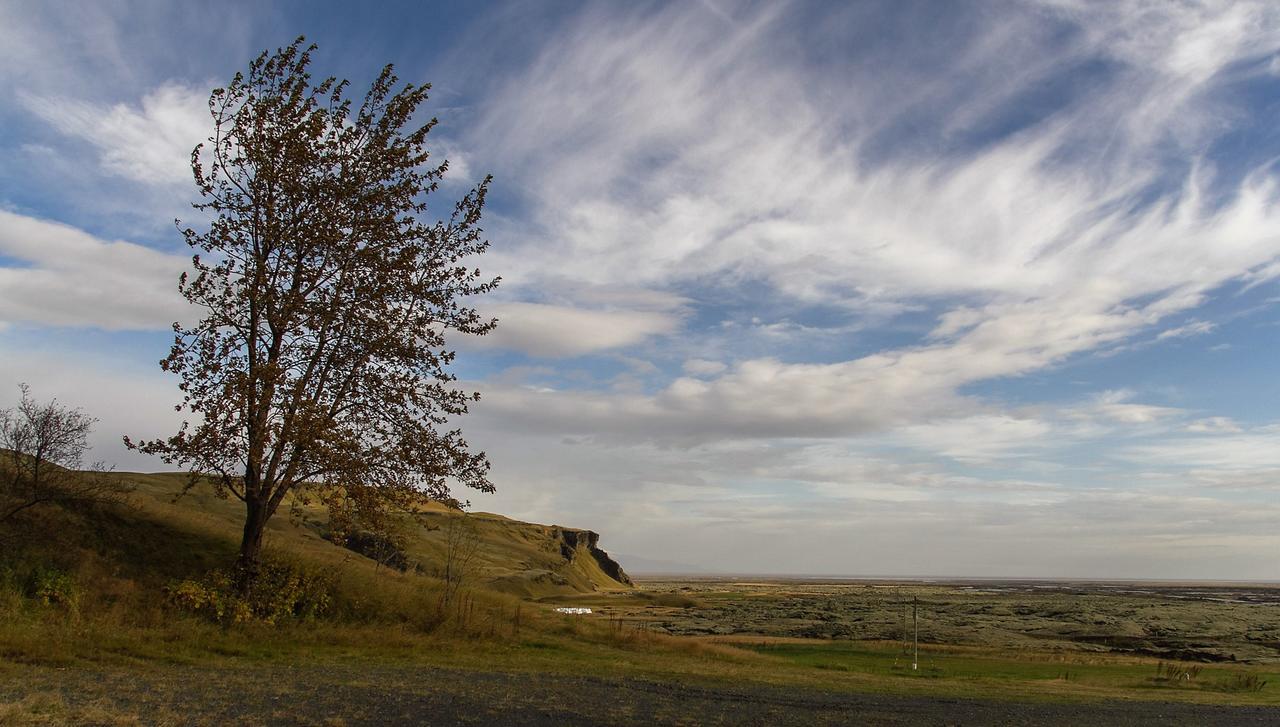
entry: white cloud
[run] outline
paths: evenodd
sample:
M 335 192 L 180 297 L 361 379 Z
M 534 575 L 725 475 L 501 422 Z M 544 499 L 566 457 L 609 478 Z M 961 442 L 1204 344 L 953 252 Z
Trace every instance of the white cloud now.
M 1142 404 L 1132 402 L 1133 392 L 1125 390 L 1113 390 L 1100 393 L 1087 405 L 1073 409 L 1068 412 L 1070 416 L 1090 418 L 1100 418 L 1123 424 L 1134 425 L 1150 424 L 1182 415 L 1184 411 L 1177 408 Z
M 693 376 L 713 376 L 721 373 L 729 367 L 723 362 L 697 358 L 687 360 L 683 363 L 682 367 L 685 372 Z
M 1280 468 L 1272 467 L 1268 468 L 1242 468 L 1194 469 L 1187 471 L 1186 476 L 1191 482 L 1211 488 L 1267 491 L 1280 492 Z
M 89 326 L 112 330 L 166 329 L 186 314 L 186 304 L 177 292 L 178 275 L 189 266 L 189 259 L 123 241 L 104 241 L 72 227 L 0 210 L 0 255 L 21 260 L 26 266 L 0 266 L 0 321 L 55 326 Z
M 924 449 L 962 462 L 977 463 L 1026 455 L 1056 444 L 1052 437 L 1054 429 L 1051 423 L 1033 418 L 1019 418 L 1003 414 L 982 414 L 912 425 L 896 429 L 893 440 L 908 443 L 918 449 Z
M 937 391 L 932 399 L 911 373 L 898 383 L 890 372 L 879 382 L 875 377 L 885 369 L 851 365 L 786 365 L 773 360 L 764 359 L 742 362 L 712 381 L 688 377 L 677 378 L 655 395 L 602 393 L 571 390 L 546 390 L 533 392 L 521 387 L 480 384 L 490 408 L 502 411 L 506 424 L 517 429 L 547 427 L 570 433 L 595 433 L 612 438 L 654 440 L 684 444 L 738 438 L 834 436 L 879 431 L 889 424 L 908 422 L 921 416 L 921 411 L 941 413 L 960 404 L 945 391 Z
M 1235 432 L 1219 430 L 1207 436 L 1187 436 L 1126 448 L 1123 453 L 1131 459 L 1153 467 L 1188 469 L 1216 469 L 1240 471 L 1280 468 L 1280 426 L 1270 426 Z
M 1196 420 L 1189 423 L 1185 426 L 1186 431 L 1196 433 L 1237 433 L 1242 431 L 1240 425 L 1228 417 L 1224 417 L 1218 416 L 1205 418 Z
M 1158 334 L 1156 340 L 1164 340 L 1172 338 L 1184 338 L 1207 334 L 1218 328 L 1216 323 L 1205 321 L 1193 321 L 1186 324 L 1165 330 Z
M 207 105 L 208 91 L 171 83 L 147 93 L 136 106 L 123 103 L 104 105 L 66 97 L 37 95 L 20 91 L 17 99 L 23 107 L 62 133 L 86 142 L 97 149 L 99 163 L 105 172 L 147 184 L 189 187 L 191 183 L 190 155 L 193 148 L 209 136 L 212 126 Z
M 661 310 L 601 310 L 539 303 L 512 302 L 484 306 L 481 313 L 498 318 L 499 324 L 495 331 L 482 337 L 458 341 L 461 345 L 471 348 L 503 348 L 517 350 L 537 357 L 562 358 L 632 346 L 652 337 L 673 333 L 679 325 L 680 317 L 677 312 Z

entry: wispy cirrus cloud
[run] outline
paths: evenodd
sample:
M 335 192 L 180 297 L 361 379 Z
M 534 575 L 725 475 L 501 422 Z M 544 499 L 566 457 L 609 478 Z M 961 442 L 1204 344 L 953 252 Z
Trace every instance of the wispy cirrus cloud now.
M 1274 179 L 1264 166 L 1237 178 L 1226 197 L 1209 191 L 1224 182 L 1203 163 L 1169 164 L 1168 144 L 1192 149 L 1211 140 L 1231 106 L 1213 96 L 1216 80 L 1266 72 L 1251 65 L 1277 51 L 1275 14 L 1262 5 L 1200 6 L 1090 14 L 1071 4 L 1050 2 L 1045 13 L 1014 13 L 991 34 L 964 36 L 956 73 L 985 84 L 969 106 L 948 109 L 940 135 L 1010 112 L 1037 84 L 1055 81 L 1054 70 L 1091 62 L 1104 68 L 1063 106 L 1013 132 L 926 158 L 879 149 L 874 162 L 866 161 L 871 146 L 890 147 L 879 119 L 910 119 L 925 100 L 889 97 L 887 89 L 904 88 L 917 69 L 880 58 L 875 81 L 832 73 L 774 53 L 779 37 L 795 28 L 796 10 L 741 11 L 733 28 L 697 8 L 675 6 L 647 15 L 597 10 L 569 29 L 490 99 L 473 143 L 519 175 L 538 173 L 528 201 L 541 233 L 506 241 L 499 260 L 532 288 L 553 276 L 595 285 L 649 286 L 686 292 L 704 281 L 760 280 L 783 296 L 856 310 L 873 302 L 960 301 L 941 317 L 932 341 L 824 365 L 773 360 L 745 361 L 710 381 L 674 380 L 664 396 L 682 400 L 684 409 L 716 408 L 729 420 L 773 420 L 779 434 L 838 410 L 854 432 L 867 417 L 901 422 L 888 398 L 921 416 L 936 416 L 966 383 L 1035 372 L 1135 336 L 1174 314 L 1199 307 L 1216 288 L 1269 265 L 1280 252 L 1280 211 Z M 1034 71 L 1006 76 L 972 71 L 1014 67 L 1027 58 Z M 1052 40 L 1048 54 L 1018 38 L 1022 31 Z M 1164 337 L 1210 331 L 1212 322 L 1165 330 Z
M 191 183 L 190 155 L 193 148 L 209 136 L 211 125 L 207 104 L 209 90 L 192 88 L 176 84 L 167 84 L 147 93 L 136 106 L 123 103 L 104 105 L 67 97 L 34 95 L 27 92 L 19 94 L 18 101 L 24 108 L 62 133 L 86 143 L 96 151 L 98 162 L 106 173 L 148 184 L 189 187 Z
M 564 358 L 631 346 L 655 336 L 673 333 L 679 325 L 680 313 L 669 309 L 599 309 L 531 302 L 509 302 L 483 306 L 482 314 L 497 318 L 500 324 L 493 332 L 479 339 L 460 340 L 460 344 L 471 349 L 499 348 L 520 351 L 535 357 Z
M 1217 324 L 1209 321 L 1192 321 L 1185 324 L 1162 331 L 1156 336 L 1156 341 L 1174 338 L 1184 338 L 1208 334 L 1217 328 Z

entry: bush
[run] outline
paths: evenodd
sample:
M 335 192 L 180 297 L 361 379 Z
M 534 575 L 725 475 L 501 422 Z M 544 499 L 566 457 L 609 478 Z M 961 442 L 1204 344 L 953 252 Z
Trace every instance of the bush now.
M 74 581 L 70 575 L 54 568 L 38 567 L 31 572 L 27 582 L 26 595 L 44 605 L 52 605 L 70 608 L 75 608 L 78 604 L 78 592 Z
M 332 585 L 328 578 L 310 573 L 293 563 L 268 559 L 262 565 L 257 579 L 247 595 L 242 595 L 237 591 L 234 575 L 226 570 L 215 570 L 198 580 L 188 579 L 173 584 L 166 588 L 167 601 L 175 608 L 199 615 L 224 625 L 256 621 L 268 624 L 275 624 L 285 620 L 307 621 L 326 615 L 332 604 Z
M 253 615 L 248 603 L 235 594 L 233 581 L 230 575 L 224 571 L 213 571 L 199 580 L 187 579 L 173 584 L 166 588 L 166 595 L 168 603 L 177 609 L 196 614 L 222 624 L 232 624 L 250 621 Z

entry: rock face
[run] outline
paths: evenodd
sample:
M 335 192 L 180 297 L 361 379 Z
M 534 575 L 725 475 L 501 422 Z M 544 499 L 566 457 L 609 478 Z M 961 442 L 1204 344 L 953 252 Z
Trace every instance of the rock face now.
M 561 554 L 567 562 L 572 563 L 575 559 L 584 557 L 593 559 L 596 565 L 607 575 L 614 580 L 627 585 L 633 585 L 632 581 L 619 564 L 610 557 L 607 552 L 598 547 L 599 534 L 589 530 L 579 530 L 555 527 L 552 532 L 559 541 Z
M 477 584 L 523 598 L 535 600 L 550 597 L 585 593 L 630 590 L 635 585 L 619 564 L 599 547 L 599 535 L 593 531 L 562 526 L 524 522 L 491 513 L 475 512 L 465 516 L 465 526 L 459 528 L 461 513 L 442 507 L 421 514 L 416 518 L 421 527 L 408 534 L 405 551 L 413 561 L 422 564 L 432 575 L 448 557 L 450 534 L 464 533 L 464 541 L 475 547 L 474 558 L 469 561 L 469 572 Z

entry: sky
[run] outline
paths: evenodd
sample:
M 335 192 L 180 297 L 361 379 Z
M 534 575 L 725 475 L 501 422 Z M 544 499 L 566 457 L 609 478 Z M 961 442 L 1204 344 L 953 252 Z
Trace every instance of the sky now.
M 175 322 L 194 315 L 175 290 L 190 255 L 172 221 L 199 224 L 188 156 L 211 131 L 206 99 L 254 56 L 303 34 L 319 45 L 314 72 L 348 78 L 358 92 L 389 62 L 404 80 L 434 85 L 424 113 L 440 118 L 428 146 L 450 162 L 450 175 L 432 201 L 439 215 L 487 173 L 495 177 L 483 224 L 492 247 L 477 264 L 504 282 L 476 305 L 501 322 L 489 337 L 456 341 L 460 384 L 483 395 L 461 424 L 470 442 L 490 455 L 497 494 L 467 493 L 474 509 L 595 530 L 626 567 L 811 575 L 1251 579 L 1280 579 L 1280 124 L 1280 5 L 1268 2 L 986 2 L 370 3 L 279 2 L 159 3 L 0 1 L 0 407 L 17 402 L 19 382 L 97 417 L 93 456 L 124 470 L 163 471 L 165 464 L 125 450 L 120 437 L 153 438 L 176 430 L 177 380 L 159 370 Z

